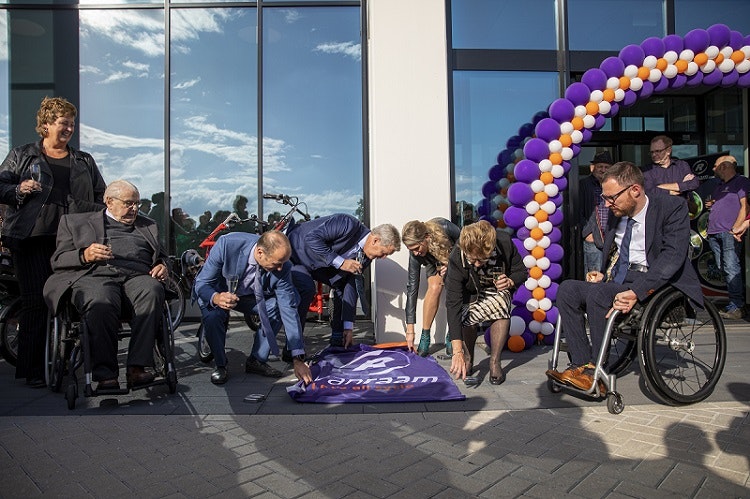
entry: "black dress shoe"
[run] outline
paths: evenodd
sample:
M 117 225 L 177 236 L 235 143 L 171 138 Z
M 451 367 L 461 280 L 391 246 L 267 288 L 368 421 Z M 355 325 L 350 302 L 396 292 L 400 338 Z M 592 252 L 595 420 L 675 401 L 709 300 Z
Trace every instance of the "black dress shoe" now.
M 501 370 L 499 376 L 494 376 L 490 375 L 489 378 L 490 384 L 495 385 L 499 385 L 503 383 L 506 379 L 505 373 Z
M 226 383 L 228 379 L 228 371 L 226 367 L 216 367 L 211 375 L 211 382 L 216 385 L 221 385 Z
M 147 385 L 154 382 L 155 378 L 154 374 L 146 371 L 142 366 L 130 366 L 127 368 L 126 377 L 127 385 L 129 388 Z
M 30 377 L 26 379 L 26 385 L 27 385 L 32 388 L 42 388 L 47 386 L 47 384 L 45 380 L 41 377 Z
M 246 373 L 258 374 L 262 376 L 274 378 L 279 378 L 283 377 L 283 373 L 280 371 L 272 367 L 268 364 L 260 361 L 251 356 L 249 356 L 245 364 Z

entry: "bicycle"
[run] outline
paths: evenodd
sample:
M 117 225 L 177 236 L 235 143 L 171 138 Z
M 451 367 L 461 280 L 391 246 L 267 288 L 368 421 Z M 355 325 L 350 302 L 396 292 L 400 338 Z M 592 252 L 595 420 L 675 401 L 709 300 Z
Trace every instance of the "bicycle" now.
M 16 365 L 18 354 L 19 320 L 20 312 L 22 307 L 18 282 L 13 270 L 12 266 L 3 254 L 1 263 L 0 261 L 0 355 L 10 364 L 14 366 Z

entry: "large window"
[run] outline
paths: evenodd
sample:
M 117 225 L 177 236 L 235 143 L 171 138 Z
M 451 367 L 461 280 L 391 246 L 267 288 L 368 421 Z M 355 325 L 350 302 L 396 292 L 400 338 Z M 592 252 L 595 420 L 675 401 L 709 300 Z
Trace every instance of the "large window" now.
M 609 0 L 605 2 L 598 0 L 568 0 L 568 19 L 569 49 L 574 50 L 608 50 L 617 51 L 629 44 L 638 44 L 648 37 L 663 37 L 666 33 L 663 0 Z
M 675 28 L 676 32 L 683 35 L 693 29 L 704 29 L 718 23 L 727 25 L 732 29 L 746 35 L 750 32 L 750 3 L 746 0 L 712 0 L 708 3 L 704 0 L 674 0 L 675 16 Z

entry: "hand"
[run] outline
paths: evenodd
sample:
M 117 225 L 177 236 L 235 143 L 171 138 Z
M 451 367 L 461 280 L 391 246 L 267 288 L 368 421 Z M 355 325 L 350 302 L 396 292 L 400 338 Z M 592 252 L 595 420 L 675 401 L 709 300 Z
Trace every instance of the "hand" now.
M 742 237 L 747 230 L 750 225 L 750 220 L 744 220 L 737 229 L 733 228 L 732 233 L 735 240 L 740 241 L 742 240 Z
M 592 283 L 601 282 L 604 278 L 604 274 L 600 272 L 596 271 L 591 271 L 586 274 L 586 281 L 589 282 L 594 282 Z
M 629 313 L 638 300 L 636 294 L 630 289 L 623 291 L 616 294 L 613 301 L 613 305 L 609 312 L 607 313 L 606 318 L 610 318 L 609 317 L 613 310 L 617 310 L 623 313 Z
M 447 272 L 447 265 L 440 265 L 438 269 L 438 274 L 441 278 L 445 278 L 444 277 Z
M 704 201 L 704 205 L 706 208 L 707 209 L 711 209 L 712 205 L 714 204 L 714 200 L 712 199 L 708 199 Z
M 682 181 L 685 182 L 692 180 L 696 177 L 695 176 L 693 173 L 690 173 L 685 175 Z
M 166 280 L 168 273 L 167 267 L 164 264 L 160 263 L 151 269 L 150 274 L 152 277 L 162 282 Z
M 594 239 L 593 234 L 590 234 L 586 236 L 584 240 L 587 242 L 592 243 L 594 242 Z
M 42 187 L 40 183 L 35 181 L 31 179 L 26 179 L 20 183 L 18 189 L 19 193 L 23 195 L 27 195 L 36 192 L 42 192 Z
M 114 258 L 110 247 L 106 245 L 97 243 L 93 243 L 83 251 L 83 256 L 85 263 L 104 261 Z
M 462 351 L 456 351 L 454 346 L 454 352 L 451 358 L 451 366 L 449 370 L 450 374 L 454 375 L 455 379 L 465 379 L 467 375 L 466 363 L 464 357 L 465 353 Z
M 344 330 L 343 332 L 344 348 L 348 348 L 348 347 L 353 345 L 353 332 L 350 328 L 349 330 Z
M 416 352 L 416 348 L 414 344 L 415 340 L 415 335 L 414 324 L 407 324 L 405 336 L 406 336 L 407 347 L 408 351 Z
M 514 284 L 513 281 L 504 274 L 500 274 L 495 280 L 495 284 L 497 291 L 502 291 L 507 290 L 512 288 Z
M 339 269 L 355 274 L 360 274 L 362 271 L 362 265 L 358 261 L 351 259 L 346 259 L 342 264 Z
M 214 305 L 225 310 L 232 310 L 237 304 L 239 300 L 238 296 L 232 293 L 226 292 L 222 292 L 220 293 L 214 293 L 212 300 Z
M 294 373 L 296 378 L 301 381 L 306 385 L 312 382 L 312 378 L 311 371 L 309 367 L 306 362 L 295 359 L 293 361 L 293 367 Z

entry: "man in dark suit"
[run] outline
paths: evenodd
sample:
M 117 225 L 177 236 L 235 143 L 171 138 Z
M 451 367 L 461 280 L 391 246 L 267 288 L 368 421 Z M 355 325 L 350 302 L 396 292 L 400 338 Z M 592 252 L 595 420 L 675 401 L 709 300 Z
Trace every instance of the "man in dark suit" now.
M 96 389 L 118 389 L 117 335 L 119 331 L 122 305 L 132 309 L 131 333 L 128 351 L 127 370 L 127 382 L 129 387 L 152 383 L 155 376 L 144 368 L 153 365 L 153 352 L 156 332 L 161 326 L 164 288 L 160 281 L 164 281 L 168 275 L 167 256 L 159 242 L 155 221 L 138 214 L 140 203 L 139 191 L 132 183 L 118 179 L 108 186 L 104 194 L 105 210 L 96 212 L 64 215 L 61 219 L 57 235 L 57 248 L 51 259 L 53 274 L 45 284 L 44 295 L 50 310 L 56 313 L 61 300 L 69 291 L 72 302 L 80 312 L 90 334 L 93 380 L 99 382 Z
M 580 201 L 579 212 L 579 222 L 581 226 L 581 235 L 583 242 L 584 273 L 600 269 L 602 262 L 602 253 L 604 232 L 607 226 L 609 212 L 604 201 L 601 197 L 602 190 L 601 181 L 606 171 L 613 163 L 611 154 L 607 151 L 603 151 L 596 154 L 591 161 L 591 174 L 581 180 L 579 186 L 579 197 Z
M 370 230 L 355 217 L 344 214 L 334 214 L 292 226 L 289 230 L 288 235 L 292 247 L 293 279 L 301 297 L 299 308 L 299 318 L 304 327 L 308 309 L 316 291 L 315 280 L 330 286 L 333 305 L 331 346 L 348 346 L 352 344 L 352 334 L 356 308 L 357 294 L 355 276 L 367 268 L 372 260 L 387 257 L 400 249 L 400 239 L 398 231 L 392 224 L 382 224 Z
M 309 368 L 305 363 L 305 353 L 298 313 L 299 296 L 291 280 L 290 245 L 286 235 L 277 231 L 268 231 L 261 236 L 245 233 L 232 233 L 221 236 L 211 251 L 195 281 L 194 292 L 200 306 L 207 341 L 214 355 L 216 367 L 211 376 L 212 384 L 225 384 L 228 378 L 227 361 L 225 350 L 228 317 L 231 310 L 236 310 L 245 314 L 257 313 L 261 318 L 261 326 L 255 334 L 252 351 L 245 364 L 246 372 L 271 377 L 282 377 L 282 373 L 266 363 L 271 352 L 277 354 L 276 335 L 283 323 L 287 339 L 286 346 L 292 356 L 295 376 L 306 383 L 312 382 Z
M 612 211 L 604 243 L 604 255 L 614 255 L 605 261 L 601 270 L 587 273 L 587 282 L 571 280 L 562 282 L 557 294 L 557 303 L 571 359 L 571 366 L 562 373 L 548 369 L 547 376 L 559 382 L 587 390 L 593 385 L 594 360 L 600 351 L 607 318 L 613 309 L 627 314 L 637 302 L 642 302 L 665 285 L 671 285 L 683 292 L 698 306 L 703 306 L 703 297 L 698 278 L 689 260 L 689 240 L 690 228 L 687 204 L 681 198 L 655 192 L 645 195 L 643 175 L 639 168 L 628 162 L 621 162 L 611 166 L 602 180 L 602 197 Z M 586 335 L 584 313 L 588 315 L 591 337 L 591 346 Z

